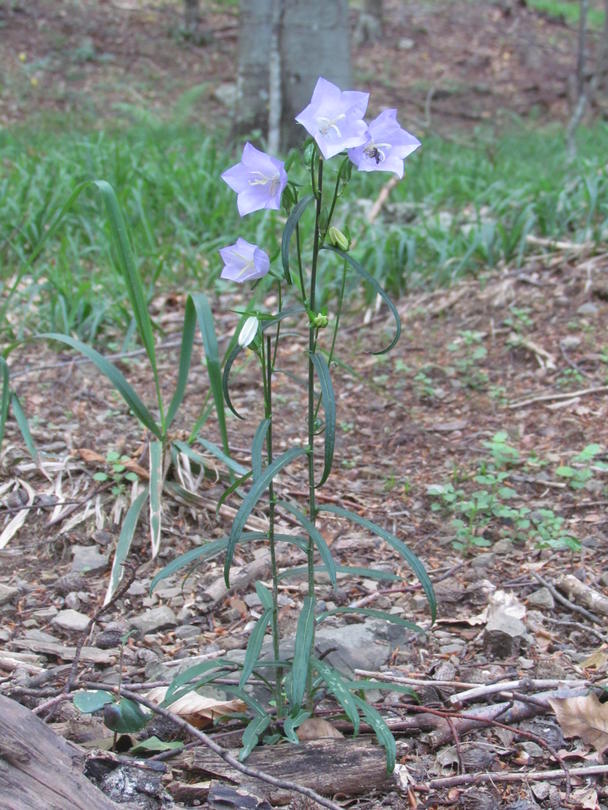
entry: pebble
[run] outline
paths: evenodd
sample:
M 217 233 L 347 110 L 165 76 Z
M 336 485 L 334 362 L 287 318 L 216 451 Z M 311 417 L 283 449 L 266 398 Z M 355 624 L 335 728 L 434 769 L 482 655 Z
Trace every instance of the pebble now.
M 19 595 L 19 590 L 17 587 L 0 584 L 0 605 L 6 604 L 12 600 Z
M 555 606 L 555 601 L 550 591 L 546 587 L 542 587 L 529 595 L 527 599 L 527 603 L 529 607 L 534 607 L 544 609 L 553 609 Z
M 472 567 L 477 569 L 484 568 L 488 567 L 494 564 L 495 560 L 495 552 L 484 552 L 486 553 L 481 553 L 472 558 L 471 563 L 470 563 Z
M 147 582 L 134 581 L 130 586 L 127 592 L 130 596 L 144 596 L 148 591 L 149 587 L 149 583 Z
M 59 612 L 52 620 L 52 624 L 65 630 L 72 631 L 84 631 L 88 626 L 90 619 L 87 615 L 72 609 L 67 609 Z
M 579 306 L 577 310 L 577 314 L 583 316 L 591 316 L 595 315 L 599 312 L 599 308 L 594 302 L 588 301 Z
M 129 624 L 133 627 L 143 636 L 166 629 L 176 627 L 178 622 L 174 612 L 167 606 L 161 606 L 146 611 L 142 614 L 131 619 Z
M 183 639 L 187 639 L 195 637 L 200 634 L 200 627 L 194 625 L 188 624 L 184 624 L 176 628 L 175 633 L 176 638 Z
M 102 554 L 96 546 L 85 546 L 75 545 L 73 548 L 73 553 L 72 572 L 83 573 L 99 573 L 105 570 L 108 566 L 109 558 L 107 554 Z
M 80 606 L 80 598 L 76 592 L 69 592 L 65 597 L 65 607 L 74 610 L 78 610 Z

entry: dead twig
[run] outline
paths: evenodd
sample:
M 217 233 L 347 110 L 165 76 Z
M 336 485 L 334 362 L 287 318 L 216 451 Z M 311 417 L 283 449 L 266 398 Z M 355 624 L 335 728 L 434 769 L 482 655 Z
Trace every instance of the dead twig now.
M 532 572 L 533 577 L 541 584 L 548 589 L 554 598 L 564 606 L 571 610 L 580 614 L 595 624 L 604 624 L 599 618 L 589 611 L 582 607 L 572 602 L 561 594 L 555 587 L 536 572 Z
M 458 775 L 459 776 L 436 778 L 425 784 L 414 786 L 414 790 L 422 790 L 426 792 L 430 789 L 441 789 L 465 785 L 477 784 L 489 782 L 516 782 L 554 780 L 565 779 L 564 770 L 551 770 L 549 771 L 496 772 Z M 587 767 L 573 768 L 568 771 L 570 777 L 601 775 L 608 774 L 608 765 L 596 765 Z
M 581 396 L 585 396 L 598 393 L 608 393 L 608 386 L 599 386 L 595 387 L 568 392 L 540 395 L 508 404 L 508 409 L 517 409 L 541 402 L 548 402 L 558 400 L 574 399 Z

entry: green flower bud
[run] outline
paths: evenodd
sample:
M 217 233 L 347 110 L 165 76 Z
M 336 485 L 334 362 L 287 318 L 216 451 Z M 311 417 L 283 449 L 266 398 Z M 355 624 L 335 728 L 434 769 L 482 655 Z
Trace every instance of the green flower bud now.
M 325 328 L 328 324 L 328 316 L 322 313 L 318 313 L 314 315 L 311 315 L 310 320 L 311 325 L 317 328 Z
M 349 241 L 343 232 L 334 226 L 330 226 L 328 233 L 328 238 L 330 242 L 333 246 L 337 247 L 346 252 L 349 248 Z

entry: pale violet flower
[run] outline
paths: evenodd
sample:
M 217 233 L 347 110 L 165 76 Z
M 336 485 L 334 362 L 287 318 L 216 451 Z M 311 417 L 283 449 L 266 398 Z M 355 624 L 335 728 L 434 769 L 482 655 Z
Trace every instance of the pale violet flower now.
M 238 343 L 240 347 L 245 348 L 251 344 L 255 338 L 257 334 L 259 326 L 259 319 L 255 316 L 250 316 L 245 321 L 240 331 L 238 338 Z
M 388 171 L 393 172 L 400 178 L 404 177 L 404 159 L 421 145 L 419 140 L 402 128 L 396 120 L 396 109 L 386 109 L 368 127 L 368 140 L 362 145 L 348 150 L 348 156 L 360 171 Z
M 268 255 L 263 250 L 239 237 L 235 244 L 222 248 L 219 252 L 225 265 L 221 274 L 221 278 L 241 283 L 261 278 L 269 272 L 270 262 Z
M 251 143 L 246 143 L 243 150 L 241 162 L 227 170 L 220 177 L 238 194 L 237 203 L 240 216 L 262 209 L 279 209 L 281 195 L 287 183 L 287 175 L 285 171 L 283 162 L 257 149 Z
M 310 104 L 295 118 L 309 133 L 315 140 L 324 158 L 328 159 L 346 149 L 364 144 L 366 140 L 367 126 L 363 120 L 369 99 L 369 93 L 354 91 L 341 91 L 337 86 L 323 78 L 318 78 Z

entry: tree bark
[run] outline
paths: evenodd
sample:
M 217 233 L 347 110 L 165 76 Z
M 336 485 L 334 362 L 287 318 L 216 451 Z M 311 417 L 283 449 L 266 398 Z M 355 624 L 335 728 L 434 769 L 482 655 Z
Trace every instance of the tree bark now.
M 308 0 L 305 4 L 299 0 L 284 0 L 283 20 L 281 41 L 282 81 L 282 145 L 285 149 L 302 142 L 302 127 L 295 122 L 294 117 L 309 103 L 316 81 L 320 76 L 335 83 L 343 90 L 350 89 L 351 76 L 348 7 L 348 0 Z
M 354 41 L 359 45 L 363 45 L 379 41 L 383 35 L 383 0 L 364 0 L 363 7 L 358 19 L 356 28 L 354 34 Z
M 269 54 L 272 42 L 272 22 L 273 0 L 240 0 L 238 48 L 237 98 L 233 133 L 238 134 L 246 134 L 258 129 L 266 136 L 268 129 L 269 103 Z

